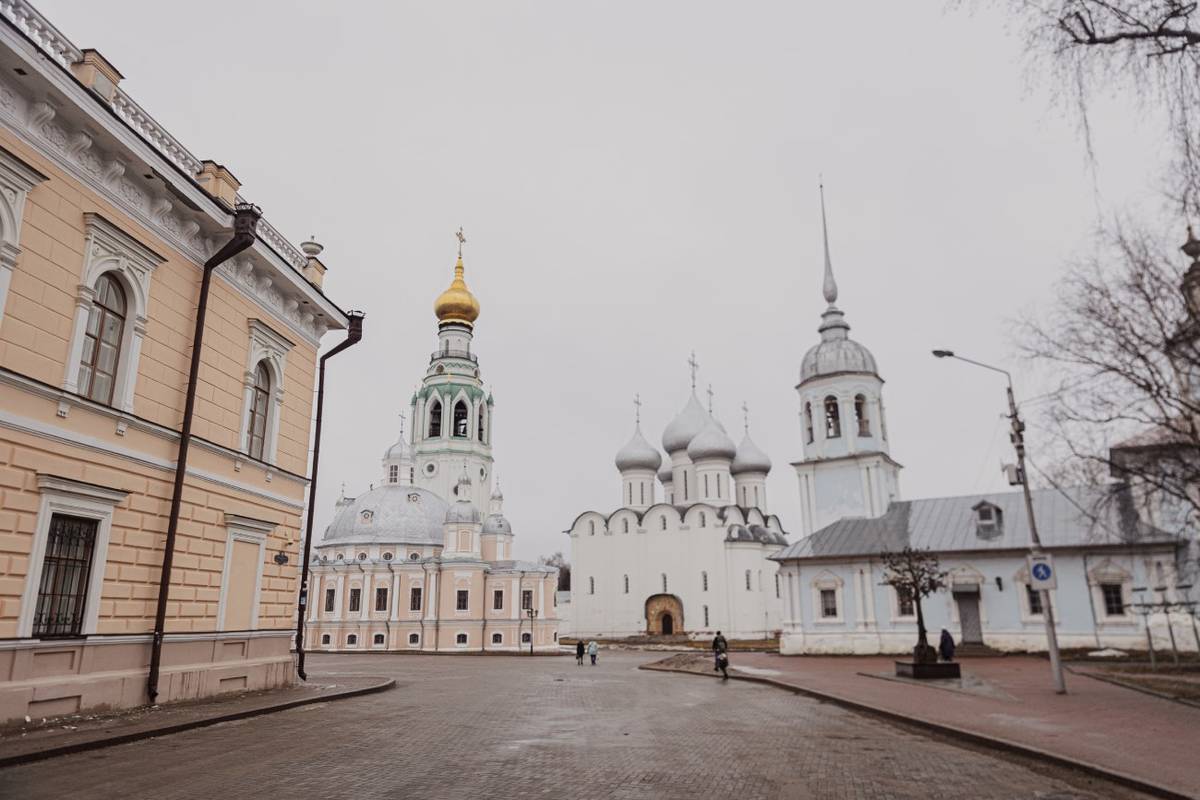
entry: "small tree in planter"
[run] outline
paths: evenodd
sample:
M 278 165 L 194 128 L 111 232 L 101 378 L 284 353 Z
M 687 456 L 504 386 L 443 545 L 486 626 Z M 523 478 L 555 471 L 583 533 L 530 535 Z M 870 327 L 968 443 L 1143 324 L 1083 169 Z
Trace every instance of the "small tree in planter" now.
M 928 644 L 921 603 L 922 599 L 945 587 L 947 572 L 940 570 L 937 556 L 928 550 L 918 550 L 907 545 L 901 552 L 883 552 L 882 557 L 887 572 L 882 583 L 893 587 L 901 598 L 910 597 L 914 603 L 918 628 L 918 642 L 913 652 L 915 664 L 937 663 L 938 654 L 936 649 Z

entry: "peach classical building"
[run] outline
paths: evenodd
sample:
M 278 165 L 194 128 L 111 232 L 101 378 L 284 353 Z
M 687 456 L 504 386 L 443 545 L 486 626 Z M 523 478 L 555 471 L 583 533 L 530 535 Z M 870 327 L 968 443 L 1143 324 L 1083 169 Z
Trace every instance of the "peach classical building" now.
M 239 184 L 228 168 L 193 156 L 119 87 L 122 75 L 95 50 L 80 50 L 24 0 L 0 4 L 0 719 L 69 713 L 88 708 L 132 706 L 147 701 L 147 675 L 203 262 L 228 240 Z M 314 368 L 323 333 L 347 326 L 347 316 L 322 293 L 321 246 L 308 242 L 300 252 L 262 220 L 253 245 L 219 268 L 213 278 L 197 393 L 193 433 L 164 626 L 159 702 L 290 684 L 295 674 L 290 648 L 295 607 L 300 517 L 304 506 Z

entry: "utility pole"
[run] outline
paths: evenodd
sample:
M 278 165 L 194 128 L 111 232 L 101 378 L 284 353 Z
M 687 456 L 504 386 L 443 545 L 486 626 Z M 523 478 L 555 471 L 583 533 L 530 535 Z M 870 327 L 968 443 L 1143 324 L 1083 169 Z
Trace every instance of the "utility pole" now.
M 1022 486 L 1031 539 L 1030 555 L 1035 556 L 1042 554 L 1042 545 L 1038 533 L 1026 468 L 1024 435 L 1025 425 L 1021 419 L 1016 405 L 1011 376 L 1009 371 L 957 355 L 950 350 L 935 350 L 931 353 L 938 358 L 953 358 L 986 369 L 1003 374 L 1007 381 L 1007 398 L 1011 427 L 1010 438 L 1017 456 L 1017 478 Z M 1055 691 L 1059 694 L 1066 694 L 1065 680 L 1061 664 L 1054 619 L 1054 613 L 1049 591 L 1043 588 L 1038 590 L 1045 624 L 1048 649 Z

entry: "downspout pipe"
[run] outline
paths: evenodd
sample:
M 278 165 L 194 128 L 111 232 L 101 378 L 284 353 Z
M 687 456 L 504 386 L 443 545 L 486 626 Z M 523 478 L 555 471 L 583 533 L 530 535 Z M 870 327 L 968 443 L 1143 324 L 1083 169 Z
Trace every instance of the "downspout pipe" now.
M 261 208 L 249 203 L 238 203 L 234 210 L 234 233 L 231 239 L 204 263 L 193 338 L 189 376 L 185 397 L 185 405 L 178 448 L 172 499 L 161 570 L 147 687 L 149 702 L 154 704 L 159 693 L 158 689 L 166 613 L 175 545 L 181 508 L 182 494 L 188 458 L 206 314 L 212 275 L 215 268 L 247 249 L 254 243 L 257 224 L 262 214 Z
M 297 674 L 303 680 L 307 680 L 305 666 L 304 629 L 307 607 L 316 492 L 318 480 L 322 427 L 326 361 L 362 340 L 364 313 L 360 311 L 349 311 L 347 336 L 345 340 L 320 357 L 319 362 L 317 399 L 312 464 L 308 496 L 308 504 L 299 593 L 295 647 L 297 655 Z

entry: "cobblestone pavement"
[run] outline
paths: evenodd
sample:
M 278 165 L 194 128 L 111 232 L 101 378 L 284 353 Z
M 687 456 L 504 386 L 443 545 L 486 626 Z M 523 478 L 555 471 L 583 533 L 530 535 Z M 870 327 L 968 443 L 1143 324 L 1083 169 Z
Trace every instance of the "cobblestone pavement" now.
M 578 667 L 572 658 L 362 656 L 316 656 L 309 663 L 323 677 L 354 674 L 396 676 L 398 688 L 379 694 L 317 705 L 0 771 L 0 797 L 30 799 L 63 797 L 145 799 L 279 797 L 376 799 L 381 798 L 568 798 L 572 800 L 666 798 L 753 800 L 760 798 L 1131 798 L 1139 795 L 1059 769 L 993 756 L 769 687 L 636 670 L 656 655 L 602 652 L 599 665 Z

